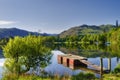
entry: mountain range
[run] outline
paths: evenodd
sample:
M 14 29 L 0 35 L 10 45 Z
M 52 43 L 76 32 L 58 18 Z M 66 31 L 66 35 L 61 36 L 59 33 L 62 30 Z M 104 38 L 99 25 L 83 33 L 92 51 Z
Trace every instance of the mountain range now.
M 67 36 L 74 36 L 78 35 L 93 34 L 100 34 L 104 32 L 107 32 L 114 28 L 116 28 L 116 26 L 114 25 L 108 25 L 110 24 L 106 25 L 102 25 L 98 26 L 94 25 L 84 25 L 86 24 L 83 25 L 72 27 L 69 29 L 64 31 L 59 34 L 52 34 L 44 33 L 32 32 L 20 29 L 16 28 L 0 28 L 0 38 L 7 38 L 17 36 L 23 36 L 21 37 L 26 36 L 30 34 L 33 35 L 50 36 L 54 36 L 59 35 L 60 38 L 65 38 Z
M 55 36 L 57 34 L 52 34 L 44 33 L 32 32 L 20 29 L 16 28 L 0 28 L 0 38 L 7 38 L 17 36 L 21 36 L 21 37 L 29 35 L 29 34 L 34 35 L 48 36 Z

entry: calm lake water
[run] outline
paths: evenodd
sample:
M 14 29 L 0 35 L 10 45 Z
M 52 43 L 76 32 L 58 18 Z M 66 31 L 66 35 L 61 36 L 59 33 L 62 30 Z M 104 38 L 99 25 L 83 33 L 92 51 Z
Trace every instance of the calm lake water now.
M 53 56 L 52 56 L 51 60 L 51 64 L 48 65 L 45 69 L 46 72 L 53 74 L 66 75 L 64 74 L 74 75 L 78 74 L 78 73 L 87 71 L 87 69 L 92 69 L 94 69 L 92 67 L 88 66 L 86 70 L 85 68 L 85 70 L 81 70 L 80 68 L 76 69 L 71 69 L 61 64 L 58 64 L 57 57 L 57 55 L 64 54 L 63 52 L 59 51 L 52 51 Z M 111 71 L 115 68 L 118 63 L 120 63 L 120 62 L 119 58 L 115 57 L 113 57 L 109 60 L 111 60 Z M 88 58 L 88 61 L 94 63 L 92 64 L 100 65 L 100 57 L 95 57 L 97 58 Z M 103 58 L 103 67 L 107 69 L 108 67 L 109 58 Z M 100 74 L 94 74 L 98 77 L 100 77 Z
M 5 59 L 4 58 L 0 58 L 0 79 L 2 77 L 3 67 L 3 66 Z
M 93 69 L 89 66 L 88 65 L 87 69 L 83 70 L 79 69 L 81 68 L 75 69 L 74 70 L 67 67 L 61 64 L 58 64 L 57 57 L 57 55 L 64 54 L 64 53 L 58 50 L 53 50 L 55 51 L 52 51 L 53 56 L 51 58 L 50 63 L 46 68 L 45 66 L 45 70 L 46 72 L 54 75 L 55 74 L 64 75 L 68 74 L 71 75 L 75 75 L 79 73 L 80 72 L 84 72 L 88 69 Z M 119 62 L 120 64 L 120 62 L 119 58 L 115 57 L 113 57 L 109 60 L 111 60 L 111 70 L 113 70 L 116 66 Z M 96 57 L 94 58 L 88 58 L 88 61 L 93 63 L 97 65 L 100 65 L 100 57 Z M 2 77 L 3 67 L 2 67 L 4 63 L 5 59 L 3 58 L 1 58 L 0 61 L 0 79 Z M 106 68 L 108 68 L 108 64 L 109 58 L 103 58 L 103 66 Z M 94 74 L 98 77 L 100 77 L 100 74 Z

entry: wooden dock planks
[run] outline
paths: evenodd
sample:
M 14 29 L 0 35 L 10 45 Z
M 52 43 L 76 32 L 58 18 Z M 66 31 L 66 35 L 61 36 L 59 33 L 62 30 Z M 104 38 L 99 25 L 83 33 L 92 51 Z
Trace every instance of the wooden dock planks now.
M 81 62 L 85 64 L 94 68 L 99 71 L 101 70 L 101 66 L 96 65 L 88 61 L 84 60 L 80 60 Z M 103 70 L 106 70 L 104 67 Z
M 70 54 L 67 54 L 63 55 L 59 55 L 57 56 L 66 57 L 70 59 L 78 59 L 83 60 L 87 60 L 87 58 L 85 57 L 74 55 Z
M 69 67 L 71 67 L 72 68 L 76 63 L 74 62 L 79 61 L 80 63 L 79 65 L 82 65 L 83 64 L 83 65 L 86 65 L 91 67 L 94 68 L 95 70 L 97 70 L 97 71 L 101 71 L 101 66 L 96 65 L 88 61 L 88 62 L 86 57 L 78 56 L 77 55 L 72 55 L 72 54 L 58 55 L 58 59 L 63 59 L 61 61 L 63 61 L 63 64 L 66 65 L 66 64 L 69 65 Z M 103 71 L 105 71 L 106 69 L 102 67 Z M 58 61 L 60 63 L 60 61 Z M 83 63 L 81 64 L 81 63 Z

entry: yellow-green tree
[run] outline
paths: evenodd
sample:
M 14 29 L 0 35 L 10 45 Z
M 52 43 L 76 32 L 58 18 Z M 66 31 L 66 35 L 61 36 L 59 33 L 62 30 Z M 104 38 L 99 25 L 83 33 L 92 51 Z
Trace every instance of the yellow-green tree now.
M 14 39 L 10 39 L 8 43 L 4 48 L 3 46 L 3 51 L 4 55 L 6 58 L 5 66 L 10 72 L 14 72 L 19 74 L 21 73 L 25 73 L 23 72 L 30 71 L 28 70 L 32 67 L 33 68 L 39 67 L 37 66 L 44 67 L 47 63 L 48 57 L 50 54 L 50 48 L 47 47 L 48 41 L 49 41 L 52 39 L 48 37 L 37 36 L 39 37 L 33 36 L 28 36 L 26 37 L 15 37 Z

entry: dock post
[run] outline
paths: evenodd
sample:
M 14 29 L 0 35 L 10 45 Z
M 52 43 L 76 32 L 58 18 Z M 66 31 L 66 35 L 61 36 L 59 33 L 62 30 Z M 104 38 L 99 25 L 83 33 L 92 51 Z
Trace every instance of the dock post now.
M 63 57 L 59 55 L 57 56 L 57 60 L 59 64 L 63 64 Z
M 104 58 L 100 57 L 100 64 L 101 68 L 100 73 L 102 79 L 103 69 L 103 59 Z
M 69 59 L 69 68 L 74 69 L 74 60 L 73 59 Z
M 119 58 L 117 56 L 117 63 L 119 63 Z
M 111 58 L 108 58 L 108 70 L 111 71 Z
M 67 57 L 63 57 L 63 65 L 67 67 Z

